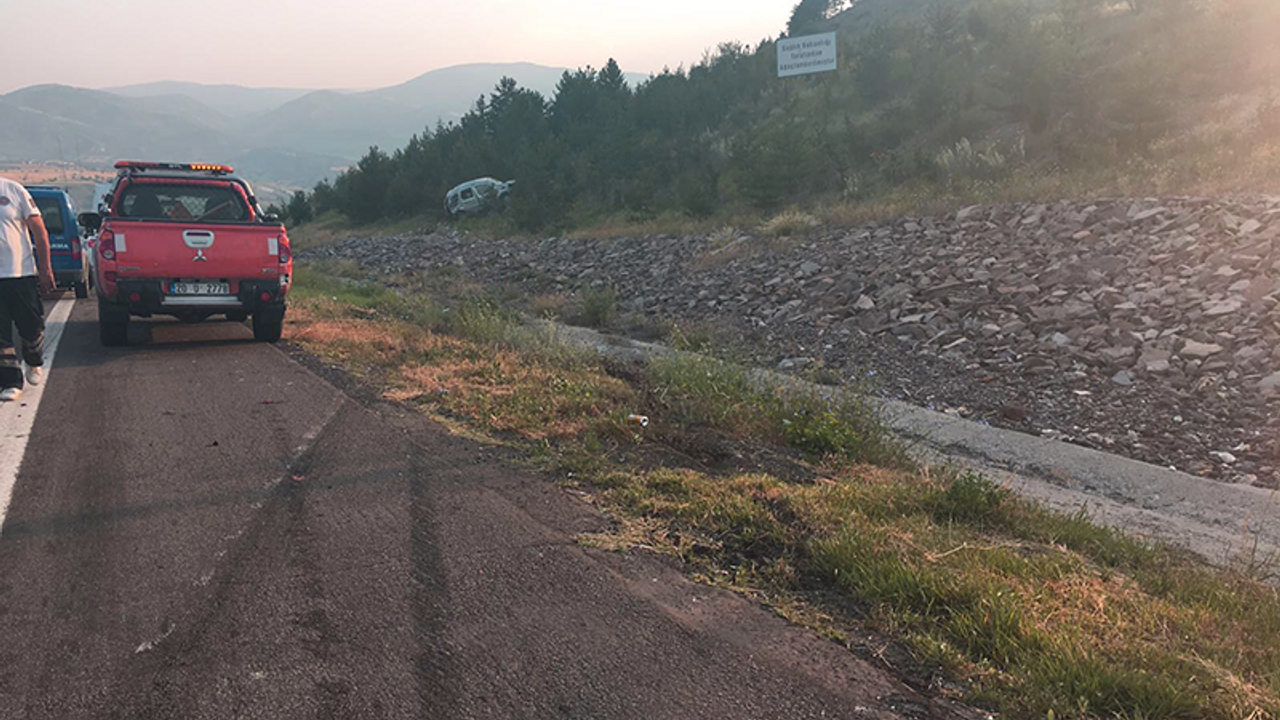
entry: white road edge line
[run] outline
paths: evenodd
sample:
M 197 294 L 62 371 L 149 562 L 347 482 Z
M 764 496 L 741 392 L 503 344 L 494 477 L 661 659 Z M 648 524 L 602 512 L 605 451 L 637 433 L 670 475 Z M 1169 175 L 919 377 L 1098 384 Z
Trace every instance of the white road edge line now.
M 45 348 L 45 366 L 47 370 L 45 381 L 39 386 L 27 386 L 19 400 L 11 403 L 0 403 L 0 535 L 2 535 L 5 520 L 29 438 L 45 388 L 55 375 L 53 368 L 53 361 L 68 318 L 74 304 L 74 299 L 64 297 L 57 302 L 46 321 Z

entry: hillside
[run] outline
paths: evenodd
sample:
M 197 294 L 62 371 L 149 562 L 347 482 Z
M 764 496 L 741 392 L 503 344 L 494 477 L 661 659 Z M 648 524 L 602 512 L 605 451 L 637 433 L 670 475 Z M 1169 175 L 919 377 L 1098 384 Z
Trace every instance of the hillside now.
M 551 97 L 523 88 L 502 88 L 448 132 L 419 140 L 409 153 L 394 157 L 368 156 L 333 185 L 317 188 L 314 211 L 338 210 L 360 223 L 441 212 L 439 198 L 457 179 L 481 173 L 521 180 L 511 204 L 510 224 L 527 231 L 644 222 L 663 217 L 718 218 L 732 223 L 798 206 L 826 215 L 825 208 L 951 200 L 1051 199 L 1100 193 L 1140 195 L 1280 190 L 1280 107 L 1274 79 L 1280 75 L 1280 5 L 1271 0 L 1072 0 L 1064 2 L 1021 0 L 802 0 L 789 26 L 794 34 L 837 28 L 840 66 L 826 75 L 778 79 L 774 43 L 721 45 L 702 62 L 628 89 L 620 67 L 576 74 Z
M 353 160 L 375 145 L 387 150 L 402 147 L 410 136 L 442 122 L 456 121 L 472 108 L 477 98 L 488 93 L 502 77 L 512 77 L 520 87 L 533 89 L 545 94 L 552 93 L 566 70 L 527 63 L 462 65 L 431 71 L 397 86 L 357 93 L 319 91 L 306 94 L 266 113 L 248 119 L 240 126 L 261 145 L 343 157 Z M 634 84 L 645 78 L 633 75 L 628 78 Z
M 820 30 L 837 30 L 849 33 L 860 33 L 891 23 L 901 21 L 909 21 L 933 9 L 944 9 L 949 12 L 960 12 L 970 7 L 976 0 L 858 0 L 829 19 Z M 1031 0 L 1036 3 L 1045 0 Z
M 155 112 L 156 104 L 122 98 L 108 93 L 61 86 L 48 85 L 27 88 L 0 97 L 0 160 L 57 160 L 89 163 L 124 156 L 154 157 L 217 156 L 235 153 L 242 149 L 235 139 L 199 118 L 198 108 L 189 100 L 173 103 L 171 113 Z
M 234 127 L 232 120 L 228 116 L 190 96 L 179 94 L 168 94 L 128 99 L 128 104 L 133 108 L 157 115 L 178 117 L 194 124 L 207 127 L 226 133 Z
M 521 87 L 535 91 L 545 96 L 552 96 L 566 69 L 526 63 L 500 64 L 482 63 L 455 66 L 429 72 L 399 85 L 362 93 L 358 97 L 375 98 L 422 110 L 427 116 L 438 116 L 447 121 L 459 119 L 471 106 L 479 95 L 488 92 L 496 82 L 495 78 L 512 77 Z M 634 86 L 646 81 L 647 76 L 633 73 L 627 76 L 628 82 Z
M 99 90 L 59 86 L 30 87 L 0 96 L 0 160 L 102 163 L 125 156 L 233 160 L 262 180 L 293 187 L 308 187 L 355 161 L 373 145 L 393 150 L 404 145 L 412 135 L 441 121 L 456 121 L 471 109 L 476 99 L 491 90 L 502 77 L 514 77 L 519 84 L 550 94 L 566 70 L 527 63 L 465 65 L 429 71 L 402 84 L 368 91 L 314 90 L 290 88 L 255 88 L 167 81 Z M 645 78 L 632 74 L 632 84 Z
M 242 132 L 260 146 L 277 149 L 330 155 L 349 159 L 358 157 L 372 145 L 393 148 L 403 144 L 409 136 L 427 126 L 430 121 L 421 111 L 377 98 L 349 95 L 331 91 L 316 91 L 289 102 L 269 112 L 248 119 L 242 126 Z
M 312 92 L 308 89 L 284 88 L 254 88 L 235 85 L 207 85 L 196 83 L 170 81 L 106 88 L 109 93 L 134 98 L 151 98 L 181 96 L 192 99 L 230 118 L 243 118 L 267 112 Z

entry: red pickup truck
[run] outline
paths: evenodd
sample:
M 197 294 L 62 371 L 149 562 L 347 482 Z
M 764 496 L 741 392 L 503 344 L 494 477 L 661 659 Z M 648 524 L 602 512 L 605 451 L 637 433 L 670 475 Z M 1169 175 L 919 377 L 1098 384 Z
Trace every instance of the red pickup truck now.
M 105 198 L 100 212 L 81 215 L 81 223 L 96 232 L 94 271 L 98 295 L 100 339 L 105 346 L 126 345 L 130 317 L 173 316 L 188 322 L 198 322 L 220 313 L 235 321 L 251 320 L 255 339 L 271 343 L 280 339 L 292 273 L 292 258 L 286 230 L 274 217 L 264 216 L 248 183 L 234 176 L 229 166 L 122 161 L 115 165 L 119 173 L 111 191 Z

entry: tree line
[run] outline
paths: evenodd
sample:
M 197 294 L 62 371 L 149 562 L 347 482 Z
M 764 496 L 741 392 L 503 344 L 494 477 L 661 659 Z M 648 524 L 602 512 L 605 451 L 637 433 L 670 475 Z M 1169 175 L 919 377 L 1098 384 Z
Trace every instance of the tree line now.
M 536 231 L 611 215 L 642 219 L 671 211 L 699 217 L 740 206 L 764 211 L 831 198 L 871 197 L 903 183 L 990 182 L 1028 165 L 1050 169 L 1121 163 L 1153 154 L 1189 121 L 1186 115 L 1223 97 L 1257 92 L 1276 65 L 1250 38 L 1270 47 L 1269 31 L 1278 30 L 1276 4 L 1263 0 L 937 0 L 921 10 L 851 27 L 841 26 L 843 0 L 803 0 L 794 10 L 787 34 L 839 29 L 841 68 L 831 74 L 778 80 L 774 41 L 723 44 L 691 67 L 664 71 L 632 88 L 617 62 L 564 73 L 550 99 L 505 78 L 460 120 L 426 129 L 392 152 L 373 147 L 355 166 L 277 209 L 294 224 L 333 210 L 358 223 L 418 215 L 445 217 L 444 194 L 457 183 L 483 175 L 518 180 L 508 213 L 520 228 Z

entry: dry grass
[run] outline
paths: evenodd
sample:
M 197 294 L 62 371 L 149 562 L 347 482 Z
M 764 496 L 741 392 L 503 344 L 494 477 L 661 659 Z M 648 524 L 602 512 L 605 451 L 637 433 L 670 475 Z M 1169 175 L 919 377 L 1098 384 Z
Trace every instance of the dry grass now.
M 365 369 L 397 367 L 409 358 L 425 362 L 437 357 L 448 356 L 464 352 L 467 348 L 463 342 L 404 324 L 380 322 L 377 313 L 363 312 L 364 318 L 335 318 L 335 309 L 333 303 L 320 301 L 312 305 L 293 309 L 289 322 L 289 339 L 307 347 L 321 349 L 336 359 L 355 364 Z
M 530 299 L 529 304 L 531 312 L 538 317 L 545 319 L 555 319 L 563 316 L 569 303 L 569 296 L 562 292 L 535 295 Z
M 499 351 L 479 355 L 464 353 L 429 364 L 409 364 L 401 367 L 392 381 L 386 398 L 403 402 L 427 401 L 440 404 L 453 412 L 478 420 L 490 430 L 515 433 L 532 440 L 575 438 L 585 433 L 597 423 L 615 418 L 635 398 L 630 388 L 620 381 L 588 370 L 558 370 L 530 361 L 511 351 Z
M 47 163 L 21 162 L 19 163 L 4 163 L 0 168 L 0 175 L 23 184 L 46 184 L 50 185 L 71 184 L 104 183 L 112 181 L 115 177 L 115 172 L 87 169 L 68 163 Z
M 723 266 L 735 261 L 742 260 L 752 257 L 766 247 L 766 244 L 749 238 L 736 240 L 732 242 L 718 247 L 714 246 L 690 262 L 690 268 L 696 271 L 704 271 Z
M 672 212 L 650 218 L 640 219 L 625 217 L 612 217 L 594 221 L 588 221 L 567 233 L 566 237 L 576 240 L 594 240 L 651 235 L 670 235 L 674 236 L 710 234 L 725 224 L 717 218 L 695 218 Z
M 736 227 L 730 226 L 724 226 L 717 229 L 708 236 L 709 246 L 714 250 L 718 250 L 735 243 L 742 237 L 742 233 Z
M 781 213 L 771 218 L 760 227 L 760 232 L 767 237 L 776 238 L 787 238 L 806 234 L 820 227 L 822 223 L 819 219 L 808 213 L 793 209 Z
M 349 308 L 346 317 L 335 317 L 334 302 L 320 297 L 296 303 L 287 327 L 287 337 L 316 355 L 338 362 L 358 376 L 374 379 L 384 386 L 384 397 L 465 417 L 491 431 L 513 433 L 530 440 L 575 438 L 600 423 L 621 422 L 635 396 L 630 387 L 590 366 L 554 365 L 529 354 L 483 342 L 446 335 L 365 309 Z
M 850 228 L 866 223 L 882 223 L 905 217 L 947 215 L 970 205 L 1052 201 L 1108 197 L 1146 197 L 1180 195 L 1280 194 L 1280 136 L 1267 141 L 1250 134 L 1230 143 L 1214 135 L 1224 129 L 1209 124 L 1192 133 L 1170 138 L 1157 145 L 1152 158 L 1102 164 L 1097 167 L 1065 171 L 1024 168 L 999 181 L 960 181 L 942 184 L 906 184 L 871 198 L 821 203 L 810 211 L 825 224 Z

